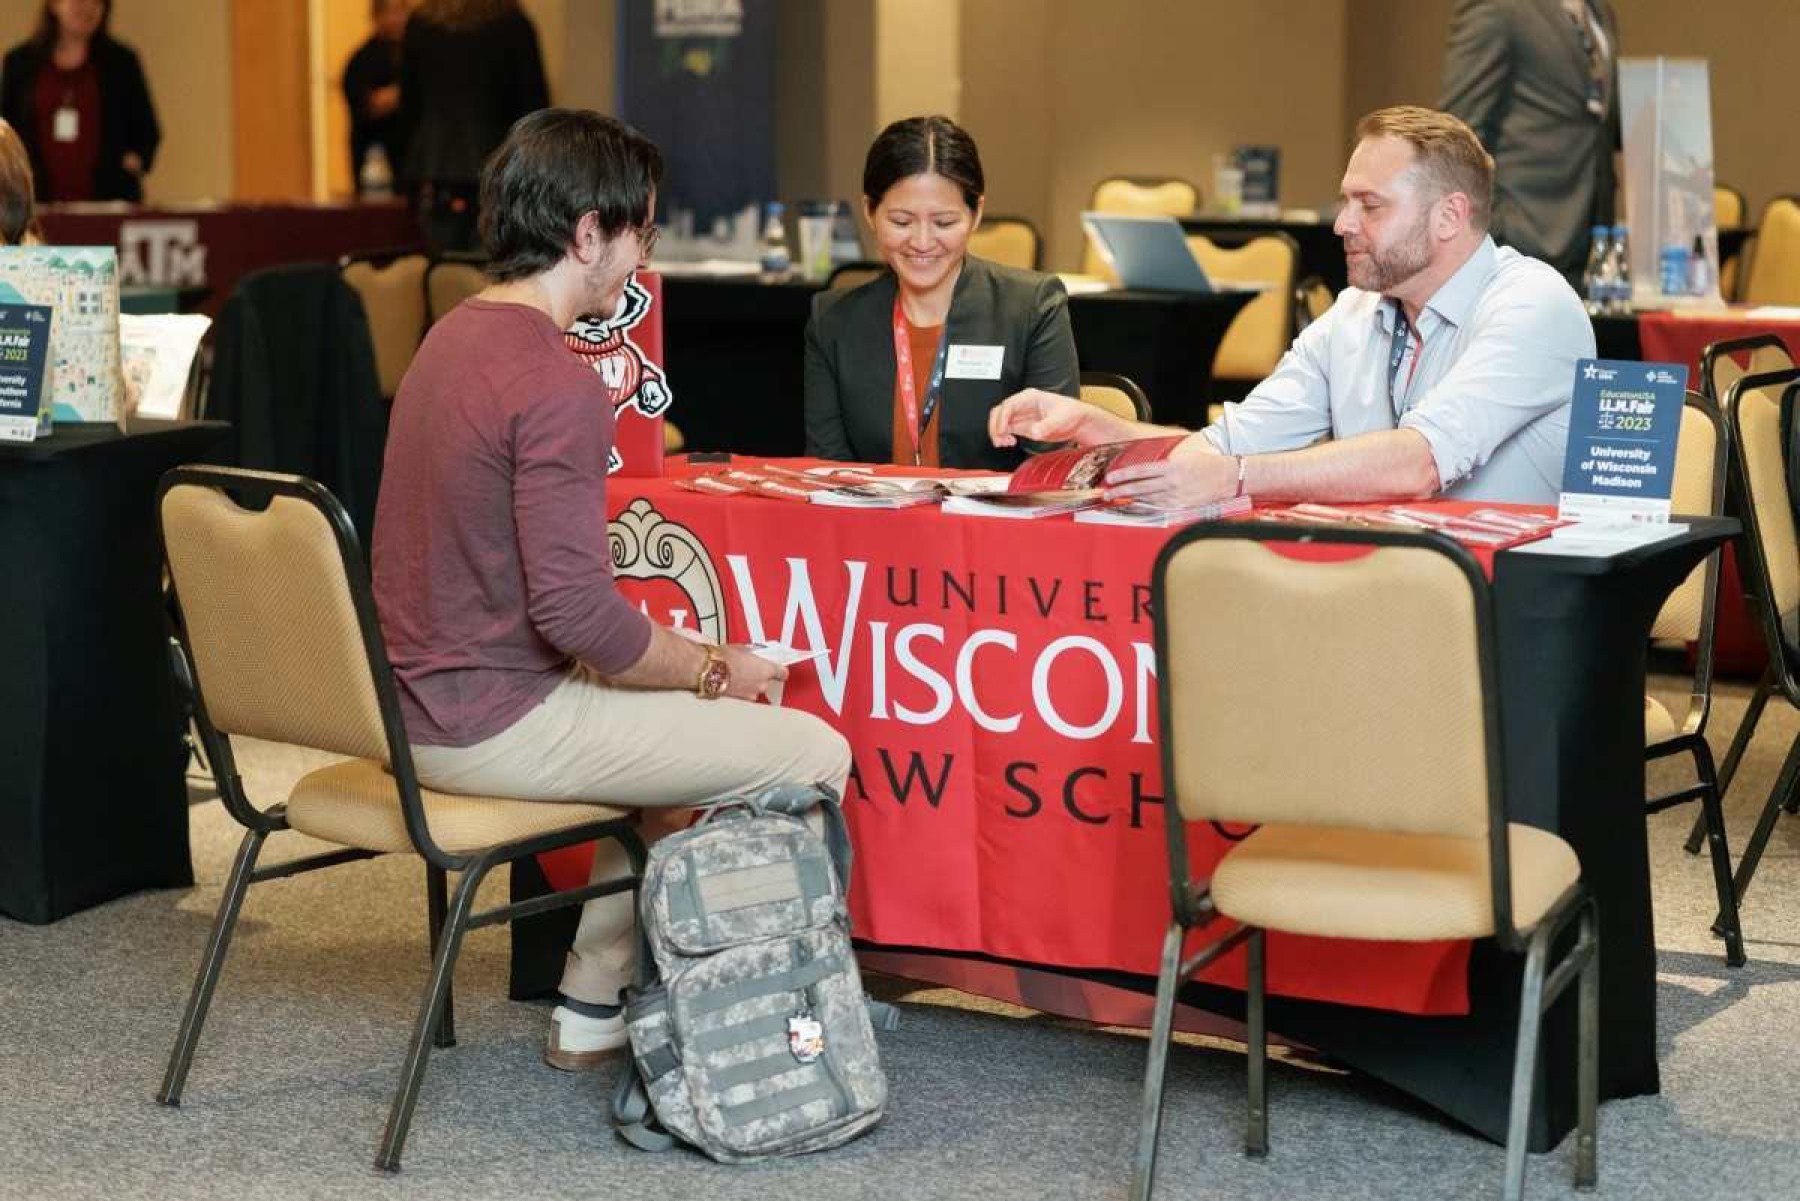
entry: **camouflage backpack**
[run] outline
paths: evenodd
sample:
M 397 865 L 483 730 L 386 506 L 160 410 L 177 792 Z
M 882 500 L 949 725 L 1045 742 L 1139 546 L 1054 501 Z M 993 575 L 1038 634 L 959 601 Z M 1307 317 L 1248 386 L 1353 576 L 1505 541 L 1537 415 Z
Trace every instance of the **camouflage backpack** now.
M 846 896 L 851 849 L 836 797 L 823 787 L 785 787 L 716 805 L 690 828 L 664 838 L 650 851 L 639 896 L 640 962 L 638 983 L 626 992 L 625 1014 L 633 1057 L 612 1104 L 615 1130 L 644 1150 L 664 1150 L 679 1138 L 720 1162 L 742 1162 L 825 1149 L 850 1140 L 880 1120 L 887 1087 L 878 1060 L 871 1018 L 892 1019 L 886 1006 L 867 1006 L 850 939 Z M 825 819 L 824 841 L 799 816 L 816 805 Z

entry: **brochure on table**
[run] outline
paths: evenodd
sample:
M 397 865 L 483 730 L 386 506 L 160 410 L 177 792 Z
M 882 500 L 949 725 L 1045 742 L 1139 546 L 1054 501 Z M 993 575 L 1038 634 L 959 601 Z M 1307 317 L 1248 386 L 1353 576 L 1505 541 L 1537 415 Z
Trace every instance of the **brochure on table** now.
M 1669 523 L 1674 470 L 1687 375 L 1686 365 L 1612 360 L 1583 359 L 1577 362 L 1559 517 L 1573 524 L 1559 528 L 1553 538 L 1642 540 L 1681 531 Z
M 48 351 L 53 310 L 46 305 L 0 304 L 0 441 L 31 442 L 51 433 L 52 413 Z

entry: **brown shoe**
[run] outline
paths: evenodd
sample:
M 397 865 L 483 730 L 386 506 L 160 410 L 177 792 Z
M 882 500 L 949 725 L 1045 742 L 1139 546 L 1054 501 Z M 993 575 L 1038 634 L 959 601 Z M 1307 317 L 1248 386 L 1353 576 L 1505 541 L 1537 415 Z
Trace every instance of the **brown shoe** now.
M 543 1058 L 547 1064 L 560 1070 L 574 1072 L 596 1070 L 610 1055 L 628 1044 L 628 1034 L 622 1017 L 600 1018 L 589 1017 L 559 1005 L 553 1012 Z

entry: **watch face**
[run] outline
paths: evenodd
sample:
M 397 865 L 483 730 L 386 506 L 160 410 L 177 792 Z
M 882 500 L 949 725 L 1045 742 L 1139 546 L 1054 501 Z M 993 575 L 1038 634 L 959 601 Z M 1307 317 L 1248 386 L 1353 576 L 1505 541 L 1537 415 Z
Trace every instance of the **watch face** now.
M 708 699 L 716 698 L 724 693 L 729 683 L 730 675 L 729 665 L 723 658 L 714 658 L 710 659 L 701 679 L 701 694 Z

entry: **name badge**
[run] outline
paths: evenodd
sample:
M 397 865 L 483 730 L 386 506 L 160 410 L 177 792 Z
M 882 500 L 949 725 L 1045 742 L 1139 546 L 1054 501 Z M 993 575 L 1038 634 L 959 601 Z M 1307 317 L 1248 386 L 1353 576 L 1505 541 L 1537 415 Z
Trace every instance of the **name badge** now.
M 976 379 L 997 380 L 1001 378 L 1004 347 L 999 345 L 952 344 L 947 354 L 946 377 L 950 379 Z
M 53 116 L 52 129 L 53 140 L 60 143 L 70 143 L 79 139 L 79 110 L 70 106 L 57 108 Z

